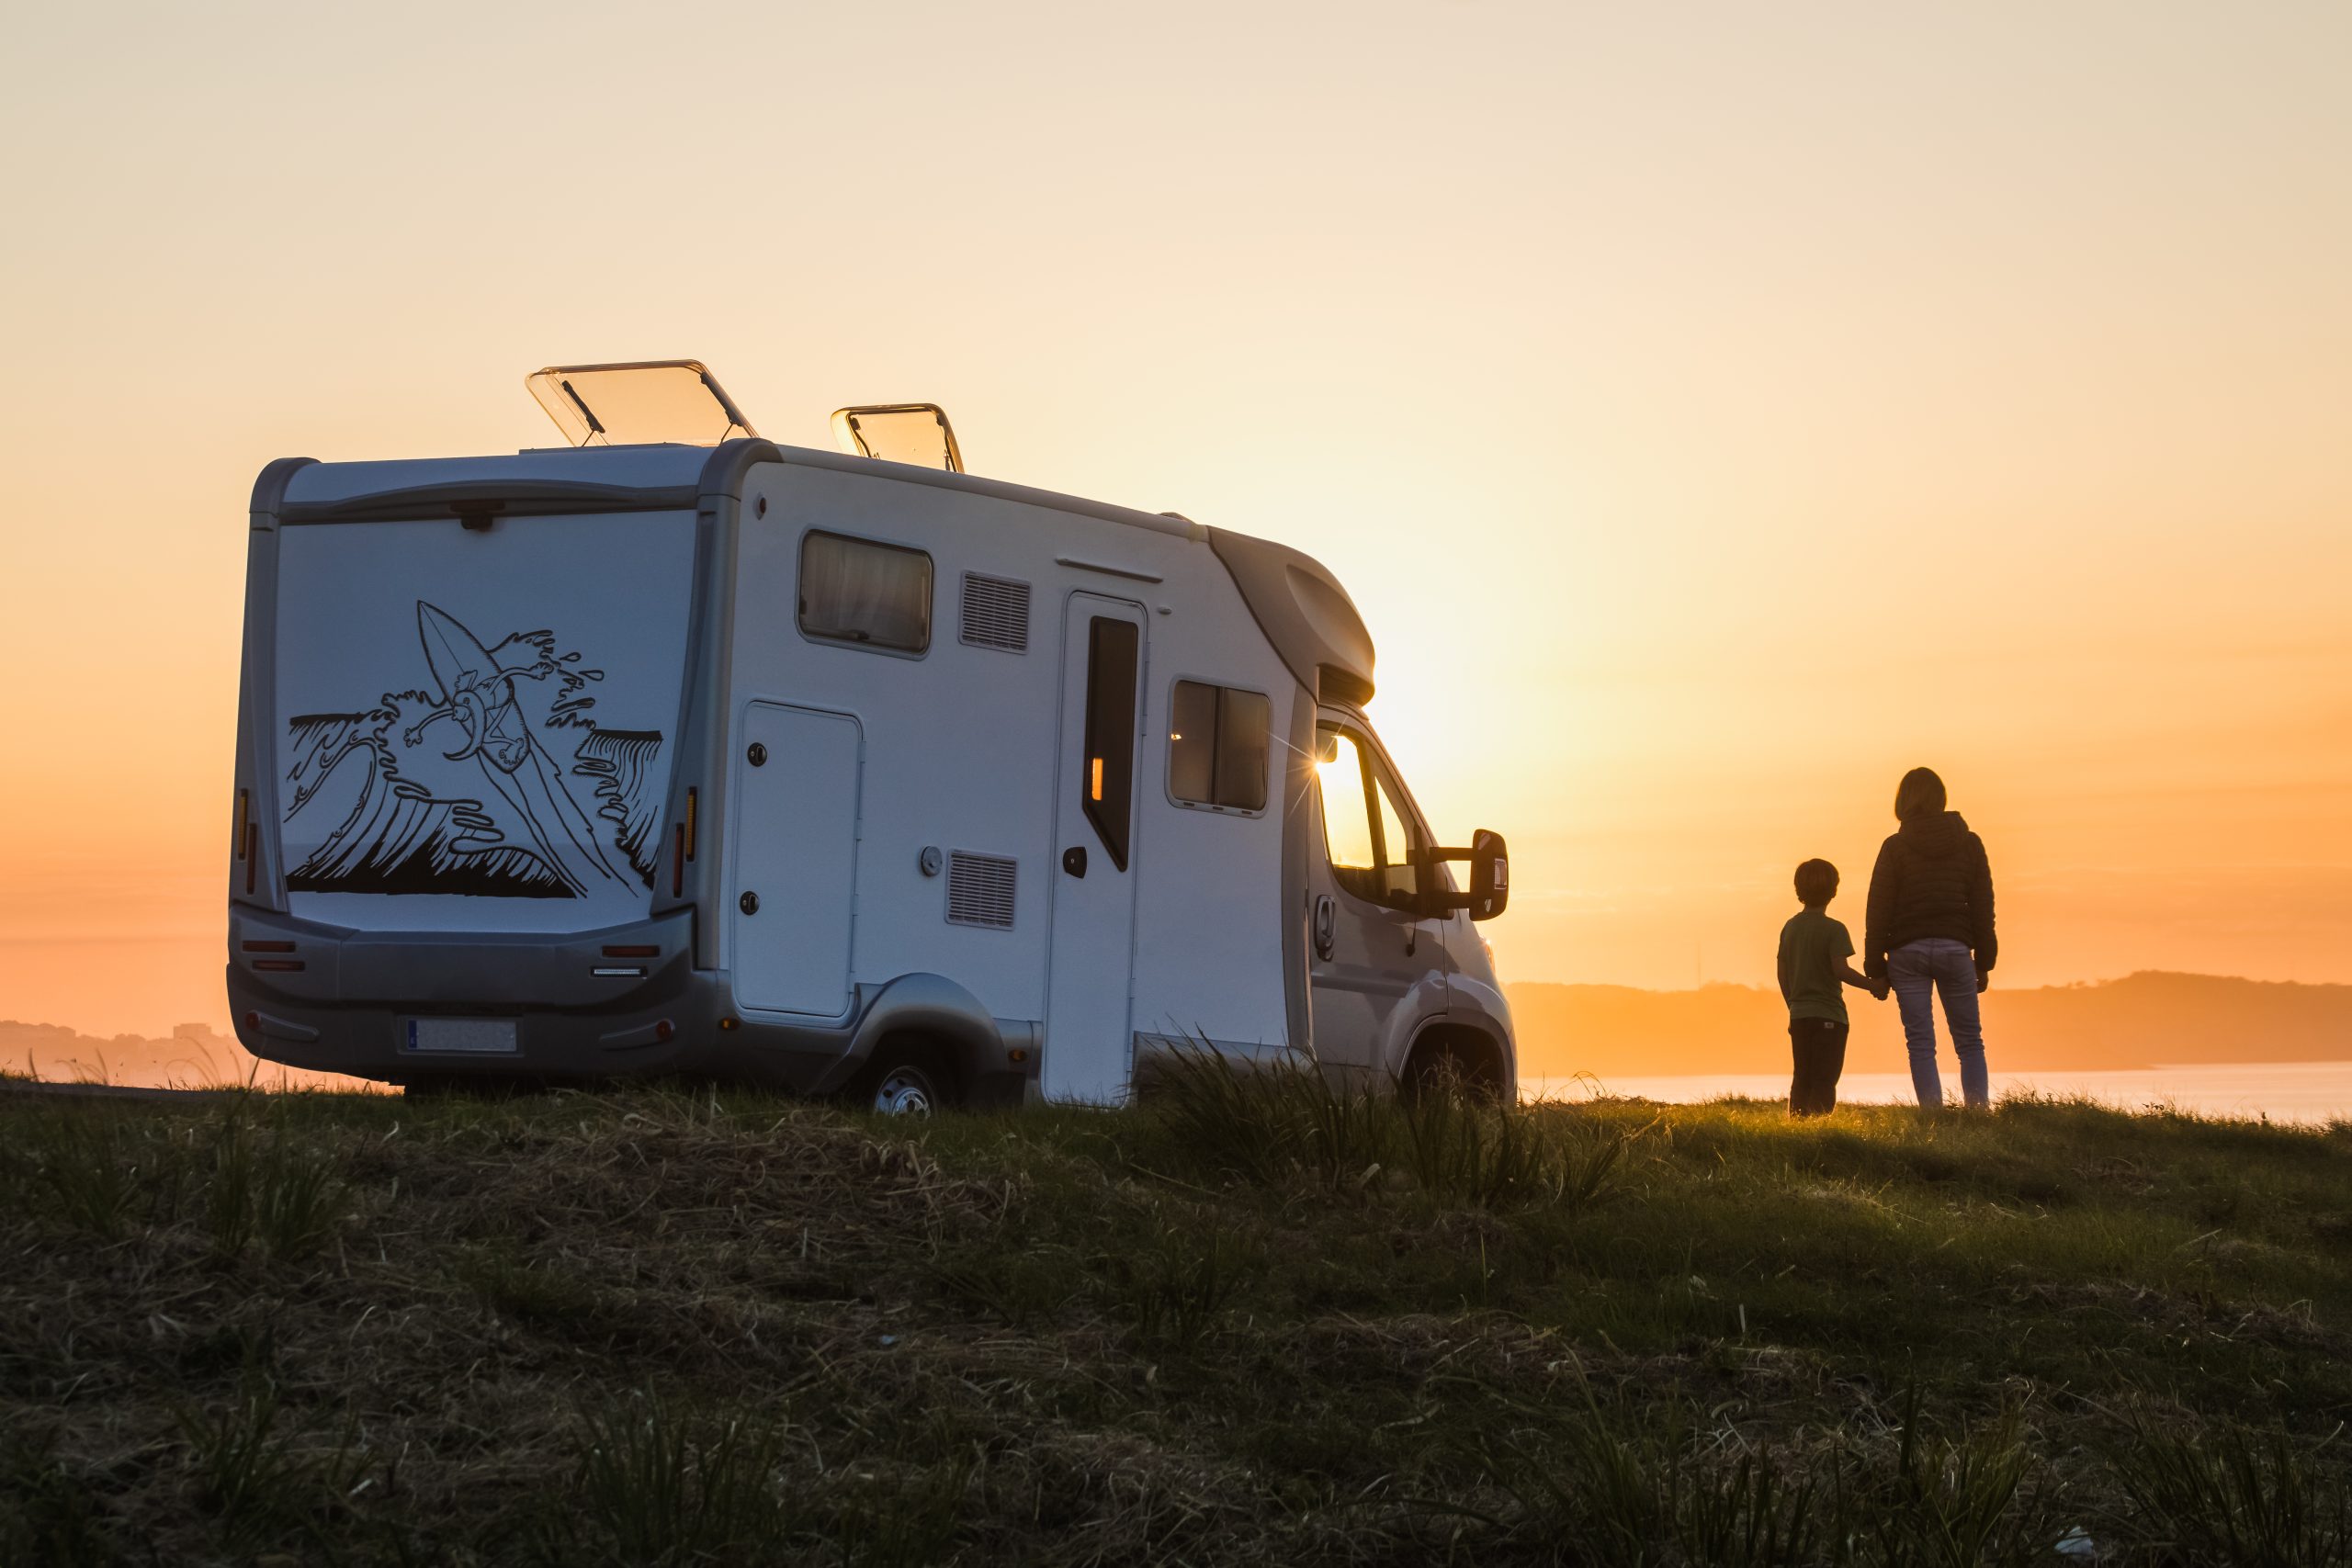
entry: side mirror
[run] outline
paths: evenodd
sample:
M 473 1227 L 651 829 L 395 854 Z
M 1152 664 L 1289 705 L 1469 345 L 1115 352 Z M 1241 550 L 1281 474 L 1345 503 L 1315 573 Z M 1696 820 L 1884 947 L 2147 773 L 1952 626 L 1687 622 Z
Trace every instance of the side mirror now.
M 1487 829 L 1478 829 L 1469 848 L 1430 848 L 1423 853 L 1431 872 L 1424 877 L 1424 898 L 1431 916 L 1442 916 L 1458 909 L 1467 910 L 1473 920 L 1486 920 L 1503 913 L 1508 905 L 1510 882 L 1508 847 L 1502 835 Z M 1468 861 L 1470 887 L 1468 894 L 1445 892 L 1435 886 L 1434 864 L 1446 861 Z

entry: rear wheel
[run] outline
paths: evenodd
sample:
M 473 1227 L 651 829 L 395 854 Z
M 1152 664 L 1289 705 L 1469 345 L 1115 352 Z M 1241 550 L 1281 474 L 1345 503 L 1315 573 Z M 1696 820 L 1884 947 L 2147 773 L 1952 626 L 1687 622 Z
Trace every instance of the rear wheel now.
M 961 1086 L 945 1054 L 928 1041 L 893 1039 L 883 1042 L 851 1091 L 852 1101 L 885 1115 L 925 1115 L 961 1104 Z

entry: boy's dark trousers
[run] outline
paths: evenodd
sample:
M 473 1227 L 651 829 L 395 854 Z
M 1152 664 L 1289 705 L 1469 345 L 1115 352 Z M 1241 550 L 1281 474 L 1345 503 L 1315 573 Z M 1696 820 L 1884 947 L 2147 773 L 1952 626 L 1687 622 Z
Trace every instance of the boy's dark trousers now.
M 1848 1022 L 1816 1018 L 1792 1019 L 1789 1027 L 1792 1044 L 1793 1076 L 1789 1100 L 1790 1113 L 1799 1116 L 1824 1114 L 1835 1109 L 1837 1086 L 1842 1072 L 1849 1028 Z

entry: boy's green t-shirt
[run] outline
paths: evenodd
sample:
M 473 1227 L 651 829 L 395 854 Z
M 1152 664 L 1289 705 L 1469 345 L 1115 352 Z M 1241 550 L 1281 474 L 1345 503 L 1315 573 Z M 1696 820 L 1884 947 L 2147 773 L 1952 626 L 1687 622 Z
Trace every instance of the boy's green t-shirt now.
M 1792 1019 L 1825 1019 L 1847 1023 L 1849 1017 L 1835 964 L 1856 952 L 1847 927 L 1820 909 L 1804 909 L 1786 922 L 1781 934 L 1778 962 L 1779 983 Z

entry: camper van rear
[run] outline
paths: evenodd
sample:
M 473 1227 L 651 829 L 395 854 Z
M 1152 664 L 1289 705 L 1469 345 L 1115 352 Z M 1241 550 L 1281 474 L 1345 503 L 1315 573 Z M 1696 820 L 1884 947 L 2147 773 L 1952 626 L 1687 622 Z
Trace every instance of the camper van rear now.
M 1187 522 L 925 468 L 742 439 L 409 463 L 271 465 L 253 503 L 231 876 L 229 989 L 242 1040 L 273 1060 L 412 1084 L 488 1077 L 566 1079 L 664 1071 L 726 1074 L 902 1109 L 980 1099 L 1122 1100 L 1155 1055 L 1186 1043 L 1247 1062 L 1306 1062 L 1365 1082 L 1415 1081 L 1442 1058 L 1500 1090 L 1512 1081 L 1509 1018 L 1472 921 L 1504 906 L 1501 840 L 1441 849 L 1360 708 L 1372 691 L 1372 641 L 1337 581 L 1297 551 Z M 1446 859 L 1472 861 L 1463 894 Z

